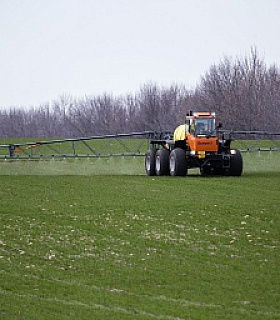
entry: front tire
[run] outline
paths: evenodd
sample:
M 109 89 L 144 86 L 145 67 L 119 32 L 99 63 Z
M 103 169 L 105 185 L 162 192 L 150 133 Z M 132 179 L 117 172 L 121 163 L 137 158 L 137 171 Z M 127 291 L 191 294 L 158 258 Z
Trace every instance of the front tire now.
M 154 176 L 156 174 L 155 167 L 155 160 L 156 150 L 150 149 L 152 150 L 148 150 L 145 156 L 145 166 L 146 174 L 149 176 Z
M 243 169 L 243 161 L 242 156 L 239 150 L 231 150 L 230 164 L 229 175 L 232 176 L 241 176 Z
M 186 176 L 188 168 L 186 156 L 186 152 L 183 149 L 179 148 L 175 148 L 175 149 L 171 151 L 170 156 L 169 162 L 170 166 L 170 172 L 171 176 Z
M 155 169 L 156 175 L 160 176 L 165 175 L 169 175 L 169 150 L 165 149 L 161 149 L 156 152 L 155 161 Z

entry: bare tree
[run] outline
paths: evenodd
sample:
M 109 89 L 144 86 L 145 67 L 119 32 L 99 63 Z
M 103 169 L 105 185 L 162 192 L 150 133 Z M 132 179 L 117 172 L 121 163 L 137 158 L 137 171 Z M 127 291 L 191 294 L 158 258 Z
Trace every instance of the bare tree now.
M 108 134 L 147 130 L 156 131 L 172 131 L 177 125 L 182 124 L 187 110 L 199 111 L 203 110 L 216 111 L 219 121 L 223 122 L 225 128 L 230 129 L 280 131 L 280 69 L 275 65 L 267 67 L 264 62 L 259 56 L 257 49 L 253 46 L 249 55 L 244 58 L 232 58 L 226 57 L 218 64 L 212 65 L 202 77 L 200 82 L 194 90 L 187 90 L 185 86 L 174 84 L 169 87 L 161 87 L 155 83 L 148 83 L 142 86 L 138 92 L 124 96 L 115 97 L 106 93 L 95 96 L 87 96 L 78 100 L 69 95 L 62 95 L 56 100 L 37 107 L 26 109 L 11 107 L 0 111 L 0 133 L 2 137 L 32 137 L 36 138 L 45 137 L 73 137 Z
M 217 112 L 225 126 L 230 129 L 265 130 L 274 128 L 276 131 L 276 123 L 280 120 L 276 111 L 279 106 L 279 102 L 277 103 L 279 95 L 279 70 L 275 67 L 268 70 L 263 60 L 259 58 L 256 48 L 252 48 L 249 56 L 242 60 L 238 58 L 234 61 L 229 58 L 225 58 L 218 66 L 214 65 L 210 69 L 202 78 L 200 84 L 196 90 L 195 95 L 195 100 L 199 101 L 205 109 L 209 108 Z M 277 116 L 273 119 L 270 115 Z

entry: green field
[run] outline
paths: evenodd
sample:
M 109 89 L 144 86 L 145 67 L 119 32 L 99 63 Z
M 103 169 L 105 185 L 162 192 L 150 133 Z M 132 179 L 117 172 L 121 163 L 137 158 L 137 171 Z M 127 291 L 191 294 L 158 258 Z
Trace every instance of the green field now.
M 27 160 L 0 160 L 0 319 L 26 319 L 30 320 L 57 319 L 103 319 L 158 319 L 169 320 L 192 319 L 280 319 L 280 257 L 279 253 L 280 229 L 280 152 L 244 153 L 244 174 L 240 177 L 200 177 L 195 170 L 188 177 L 145 177 L 143 157 L 103 159 Z

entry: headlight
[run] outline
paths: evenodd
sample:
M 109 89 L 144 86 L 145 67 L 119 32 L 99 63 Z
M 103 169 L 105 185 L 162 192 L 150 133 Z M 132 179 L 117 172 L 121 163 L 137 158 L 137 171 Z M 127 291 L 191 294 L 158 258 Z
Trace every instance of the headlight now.
M 230 150 L 230 152 L 233 156 L 234 155 L 236 154 L 236 150 L 232 149 L 234 150 Z

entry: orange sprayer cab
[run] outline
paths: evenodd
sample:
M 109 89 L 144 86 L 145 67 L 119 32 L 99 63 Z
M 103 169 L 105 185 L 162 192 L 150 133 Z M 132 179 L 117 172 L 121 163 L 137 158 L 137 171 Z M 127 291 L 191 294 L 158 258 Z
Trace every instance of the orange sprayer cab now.
M 173 138 L 174 138 L 175 145 L 185 149 L 191 152 L 192 155 L 197 154 L 201 155 L 207 152 L 214 153 L 218 153 L 219 143 L 216 131 L 215 120 L 215 113 L 203 112 L 189 112 L 186 117 L 185 124 L 178 127 L 175 130 Z
M 187 145 L 189 146 L 190 151 L 199 152 L 211 152 L 215 153 L 218 152 L 218 138 L 216 134 L 215 119 L 215 113 L 200 112 L 196 112 L 198 113 L 193 113 L 186 116 L 185 132 Z
M 216 129 L 215 118 L 215 113 L 211 112 L 193 112 L 191 111 L 186 114 L 185 124 L 179 126 L 174 130 L 173 140 L 150 140 L 151 148 L 146 154 L 145 165 L 147 175 L 163 175 L 182 176 L 186 175 L 189 169 L 198 167 L 203 175 L 214 174 L 240 176 L 242 172 L 243 166 L 241 154 L 239 150 L 230 149 L 230 144 L 231 140 L 225 140 L 220 138 Z

